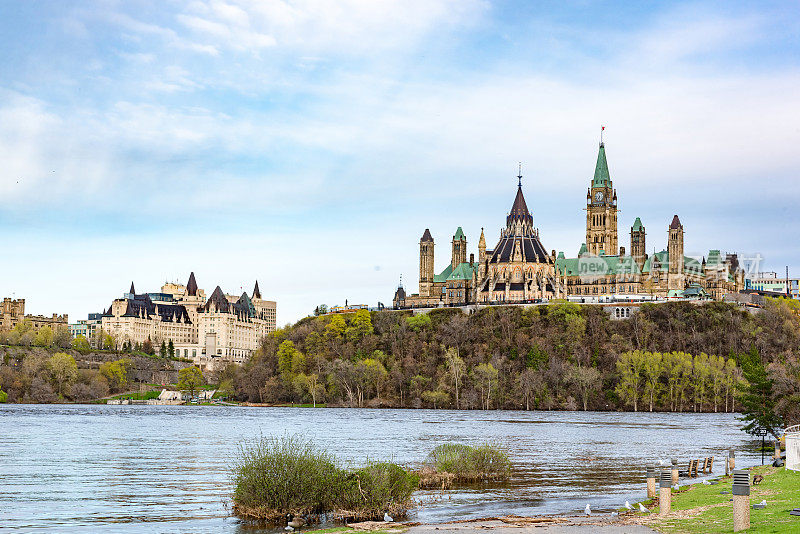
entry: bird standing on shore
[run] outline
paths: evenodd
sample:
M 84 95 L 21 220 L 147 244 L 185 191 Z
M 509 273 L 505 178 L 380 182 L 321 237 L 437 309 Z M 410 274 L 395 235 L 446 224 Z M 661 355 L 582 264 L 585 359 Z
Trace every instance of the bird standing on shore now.
M 624 504 L 624 507 L 628 510 L 634 510 L 633 506 L 630 504 L 628 500 L 626 500 Z
M 385 512 L 383 518 L 384 522 L 392 522 L 395 520 Z
M 638 503 L 639 511 L 645 513 L 649 513 L 649 510 L 640 503 Z
M 756 485 L 762 482 L 764 478 L 762 475 L 758 474 L 754 476 L 753 480 L 753 484 Z
M 590 504 L 587 504 L 584 511 L 587 516 L 591 516 L 592 514 L 591 507 L 590 509 Z

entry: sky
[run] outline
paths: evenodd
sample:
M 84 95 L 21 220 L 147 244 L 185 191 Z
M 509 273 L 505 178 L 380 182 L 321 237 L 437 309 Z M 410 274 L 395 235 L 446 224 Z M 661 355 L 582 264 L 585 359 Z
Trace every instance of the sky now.
M 800 275 L 800 218 L 797 207 L 800 185 L 800 2 L 645 2 L 433 0 L 356 0 L 30 1 L 0 0 L 0 251 L 0 295 L 26 299 L 27 313 L 69 313 L 71 323 L 106 308 L 135 282 L 137 292 L 157 291 L 166 280 L 185 283 L 191 271 L 208 294 L 219 284 L 227 293 L 251 292 L 256 279 L 265 298 L 277 301 L 279 326 L 297 320 L 321 304 L 389 304 L 401 277 L 408 290 L 417 291 L 420 236 L 429 227 L 436 242 L 436 271 L 450 263 L 450 238 L 461 225 L 473 253 L 482 227 L 492 249 L 516 194 L 518 163 L 522 162 L 523 190 L 545 248 L 575 256 L 585 236 L 585 194 L 594 171 L 601 124 L 612 178 L 619 198 L 619 243 L 629 248 L 629 229 L 638 215 L 647 229 L 647 250 L 664 250 L 671 216 L 678 214 L 684 226 L 686 254 L 704 255 L 710 248 L 763 258 L 762 269 Z

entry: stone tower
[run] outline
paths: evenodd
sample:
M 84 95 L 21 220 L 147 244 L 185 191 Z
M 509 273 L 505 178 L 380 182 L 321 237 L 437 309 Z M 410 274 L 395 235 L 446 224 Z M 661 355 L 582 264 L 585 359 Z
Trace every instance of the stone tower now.
M 420 241 L 420 263 L 419 286 L 419 296 L 430 297 L 433 289 L 434 275 L 434 241 L 429 230 L 427 227 Z
M 452 269 L 456 269 L 460 264 L 466 262 L 466 252 L 467 244 L 466 237 L 461 227 L 458 227 L 452 241 L 452 258 L 451 263 Z
M 630 238 L 630 253 L 634 260 L 638 264 L 640 271 L 644 263 L 646 252 L 645 227 L 643 226 L 639 217 L 637 217 L 631 229 Z
M 684 230 L 677 214 L 675 214 L 669 227 L 668 248 L 668 289 L 682 290 L 685 288 L 684 277 Z
M 607 255 L 617 255 L 618 251 L 617 216 L 617 197 L 609 174 L 604 145 L 601 140 L 594 176 L 587 192 L 586 241 L 589 253 L 598 254 L 602 251 Z
M 478 278 L 483 281 L 486 271 L 486 243 L 484 234 L 484 230 L 485 229 L 481 228 L 481 234 L 479 240 L 478 248 L 479 252 L 479 257 L 478 261 L 479 265 L 478 270 Z

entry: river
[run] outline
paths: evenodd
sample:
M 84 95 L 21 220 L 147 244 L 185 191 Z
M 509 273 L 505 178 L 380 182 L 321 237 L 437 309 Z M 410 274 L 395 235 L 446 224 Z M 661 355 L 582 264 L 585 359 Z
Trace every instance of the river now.
M 170 406 L 39 405 L 0 405 L 0 531 L 29 532 L 255 532 L 259 530 L 230 517 L 227 509 L 231 488 L 227 469 L 240 441 L 263 435 L 303 434 L 345 460 L 358 464 L 366 458 L 412 464 L 420 462 L 438 443 L 497 443 L 507 447 L 516 471 L 508 484 L 438 492 L 418 492 L 419 507 L 410 514 L 415 521 L 430 522 L 505 514 L 533 515 L 581 512 L 588 502 L 597 511 L 616 509 L 627 499 L 633 502 L 644 498 L 643 468 L 648 459 L 679 457 L 682 466 L 688 459 L 715 455 L 715 473 L 725 472 L 721 458 L 729 446 L 737 450 L 737 467 L 760 463 L 760 456 L 745 451 L 748 439 L 733 414 L 690 414 L 642 413 L 326 409 Z

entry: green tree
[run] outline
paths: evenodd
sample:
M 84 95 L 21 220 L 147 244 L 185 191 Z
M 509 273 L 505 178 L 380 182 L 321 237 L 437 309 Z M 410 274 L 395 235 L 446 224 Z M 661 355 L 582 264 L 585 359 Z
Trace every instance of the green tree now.
M 694 357 L 693 368 L 693 377 L 692 384 L 694 388 L 694 412 L 702 411 L 707 391 L 708 383 L 711 372 L 709 361 L 709 357 L 706 353 L 702 352 Z
M 179 379 L 178 384 L 178 388 L 182 390 L 189 390 L 191 397 L 194 397 L 194 392 L 201 386 L 202 386 L 205 380 L 201 370 L 193 365 L 179 370 L 178 375 Z
M 421 314 L 415 315 L 406 318 L 406 323 L 413 331 L 418 332 L 427 329 L 431 327 L 431 317 L 427 314 Z
M 160 346 L 159 355 L 162 358 L 167 358 L 168 355 L 166 343 L 163 339 Z
M 77 351 L 84 353 L 89 352 L 91 349 L 89 342 L 87 338 L 81 334 L 77 335 L 72 341 L 72 348 Z
M 317 399 L 319 397 L 324 393 L 324 386 L 319 381 L 318 375 L 313 373 L 307 375 L 302 373 L 295 376 L 295 388 L 302 393 L 308 393 L 311 397 L 313 407 L 316 407 Z
M 434 409 L 444 406 L 449 403 L 450 397 L 448 393 L 440 389 L 433 391 L 427 391 L 423 392 L 421 397 L 423 401 L 433 405 Z
M 78 372 L 77 367 L 77 363 L 71 355 L 64 353 L 56 353 L 48 360 L 48 365 L 52 379 L 56 384 L 59 397 L 63 397 L 64 387 L 72 384 L 77 377 Z
M 7 393 L 6 393 L 0 389 L 0 403 L 6 403 L 8 398 L 8 397 Z
M 173 339 L 170 339 L 167 348 L 167 355 L 170 359 L 175 357 L 175 346 L 172 340 Z
M 492 392 L 497 388 L 498 373 L 497 369 L 490 363 L 481 363 L 473 369 L 473 373 L 475 381 L 481 391 L 482 407 L 487 410 L 491 408 L 491 400 Z
M 633 406 L 634 411 L 638 411 L 638 403 L 642 393 L 644 378 L 643 376 L 646 357 L 644 352 L 638 350 L 627 352 L 621 355 L 617 361 L 616 368 L 620 378 L 615 390 L 620 397 L 622 399 Z
M 344 335 L 346 324 L 344 318 L 339 314 L 335 314 L 331 316 L 329 323 L 325 326 L 325 334 L 328 339 L 341 339 Z
M 649 412 L 653 411 L 655 400 L 661 390 L 661 385 L 660 381 L 663 371 L 663 357 L 661 353 L 657 352 L 644 352 L 645 359 L 643 368 L 644 388 L 644 394 L 649 398 Z
M 529 350 L 526 356 L 525 362 L 526 368 L 536 371 L 543 369 L 548 360 L 548 356 L 546 352 L 542 350 L 538 344 L 534 344 Z
M 53 342 L 53 333 L 52 329 L 48 326 L 42 326 L 38 331 L 34 339 L 34 345 L 41 347 L 48 347 L 52 346 Z
M 111 334 L 105 334 L 102 339 L 103 339 L 103 349 L 109 351 L 116 349 L 116 342 L 114 338 Z M 154 349 L 152 343 L 149 338 L 148 338 L 143 347 L 143 351 L 148 354 L 155 354 Z
M 380 390 L 382 385 L 388 374 L 382 363 L 372 358 L 368 358 L 358 362 L 355 368 L 358 379 L 359 389 L 359 405 L 363 405 L 365 394 L 368 398 L 371 391 L 375 391 L 376 397 L 380 398 Z
M 743 416 L 739 419 L 746 424 L 741 429 L 754 436 L 758 428 L 763 428 L 777 439 L 783 428 L 783 418 L 775 411 L 776 401 L 773 389 L 773 381 L 769 378 L 760 354 L 754 345 L 750 352 L 740 355 L 740 360 L 744 381 L 740 388 L 739 402 Z
M 278 370 L 281 378 L 285 385 L 289 386 L 293 383 L 295 375 L 303 372 L 305 368 L 305 356 L 295 346 L 291 340 L 284 340 L 279 346 L 277 353 L 278 363 Z
M 357 342 L 369 335 L 373 334 L 373 326 L 371 320 L 370 311 L 363 309 L 361 309 L 356 312 L 351 321 L 350 325 L 346 330 L 346 339 Z
M 123 359 L 102 363 L 99 369 L 101 374 L 107 381 L 109 386 L 112 391 L 121 391 L 129 384 L 129 372 L 132 366 L 132 362 L 126 358 L 121 358 Z

